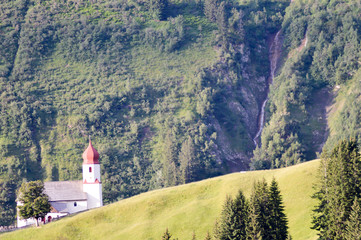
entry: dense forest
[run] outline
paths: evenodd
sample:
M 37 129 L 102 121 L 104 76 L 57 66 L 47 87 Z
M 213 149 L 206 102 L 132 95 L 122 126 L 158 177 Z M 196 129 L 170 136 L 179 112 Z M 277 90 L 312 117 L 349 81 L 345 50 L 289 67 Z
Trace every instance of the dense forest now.
M 81 155 L 86 147 L 89 134 L 101 157 L 104 201 L 108 203 L 153 189 L 185 183 L 238 170 L 255 169 L 282 167 L 315 158 L 325 142 L 328 148 L 343 137 L 357 136 L 359 129 L 359 92 L 358 69 L 360 62 L 360 1 L 282 0 L 107 0 L 4 0 L 0 5 L 0 225 L 10 225 L 14 222 L 16 190 L 22 181 L 37 180 L 52 181 L 81 179 Z M 269 45 L 279 29 L 283 46 L 276 77 L 269 88 Z M 258 130 L 258 119 L 262 103 L 269 89 L 269 100 L 266 106 L 266 124 L 257 148 L 253 140 Z M 334 111 L 326 115 L 326 107 L 334 99 Z

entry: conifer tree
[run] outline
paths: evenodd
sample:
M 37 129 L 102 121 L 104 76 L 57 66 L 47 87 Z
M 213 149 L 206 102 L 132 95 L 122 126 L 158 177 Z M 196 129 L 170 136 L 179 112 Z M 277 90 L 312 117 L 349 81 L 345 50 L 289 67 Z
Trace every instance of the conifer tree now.
M 172 235 L 170 233 L 167 227 L 166 230 L 162 237 L 162 240 L 170 240 Z
M 249 213 L 249 209 L 248 202 L 243 194 L 244 193 L 240 190 L 234 201 L 235 215 L 236 213 L 234 220 L 234 226 L 233 235 L 234 239 L 246 239 L 247 233 L 246 231 L 248 223 Z
M 13 176 L 8 176 L 10 177 L 0 178 L 0 226 L 7 226 L 13 224 L 14 220 L 14 216 L 16 215 L 14 210 L 15 206 L 16 190 L 15 192 L 16 186 L 16 182 Z
M 260 240 L 262 239 L 259 226 L 258 224 L 256 210 L 254 205 L 252 204 L 250 204 L 249 209 L 249 215 L 247 227 L 246 231 L 247 233 L 247 240 Z
M 153 18 L 158 20 L 162 20 L 166 19 L 166 10 L 168 6 L 168 0 L 149 0 L 149 8 L 150 10 L 153 14 Z
M 180 166 L 182 183 L 187 183 L 196 180 L 196 174 L 197 170 L 199 170 L 197 165 L 194 146 L 193 142 L 190 136 L 187 139 L 182 145 L 179 155 Z
M 346 228 L 344 240 L 361 240 L 361 211 L 359 203 L 357 198 L 355 198 L 352 206 L 350 216 L 347 222 L 346 223 Z
M 208 231 L 204 240 L 212 240 L 211 236 L 210 235 Z
M 270 188 L 270 211 L 271 209 L 270 221 L 269 223 L 271 227 L 271 236 L 270 234 L 271 239 L 284 240 L 286 240 L 288 236 L 288 224 L 287 226 L 288 221 L 286 216 L 284 212 L 284 207 L 282 202 L 282 198 L 280 194 L 280 190 L 278 189 L 278 185 L 275 179 L 273 179 Z
M 215 238 L 219 240 L 233 239 L 234 221 L 235 214 L 234 203 L 231 197 L 227 195 L 226 198 L 225 203 L 224 203 L 219 224 L 217 223 L 216 222 L 215 233 Z
M 164 140 L 162 160 L 163 164 L 163 168 L 164 182 L 165 186 L 173 186 L 178 184 L 177 157 L 176 153 L 177 149 L 175 141 L 175 137 L 171 130 L 168 130 L 167 132 Z
M 350 215 L 352 205 L 355 197 L 360 198 L 361 190 L 360 186 L 361 172 L 361 165 L 359 149 L 355 140 L 351 140 L 349 141 L 341 141 L 332 151 L 330 155 L 324 154 L 320 170 L 320 179 L 317 191 L 313 197 L 319 200 L 319 202 L 314 211 L 313 222 L 313 229 L 319 230 L 319 235 L 321 239 L 344 239 L 344 236 L 346 228 L 345 224 Z
M 196 240 L 196 235 L 194 231 L 193 230 L 192 236 L 192 240 Z
M 265 180 L 263 178 L 263 180 L 255 183 L 254 186 L 253 192 L 251 198 L 251 203 L 253 206 L 255 210 L 254 210 L 257 217 L 256 219 L 258 224 L 260 234 L 263 240 L 273 239 L 271 237 L 271 235 L 272 229 L 270 225 L 271 208 L 270 199 L 269 189 L 267 184 Z
M 246 230 L 248 218 L 248 203 L 241 190 L 238 194 L 234 200 L 229 196 L 227 196 L 221 215 L 220 224 L 216 226 L 215 235 L 216 239 L 223 240 L 239 240 L 246 239 Z
M 219 239 L 219 238 L 221 234 L 221 228 L 218 220 L 216 219 L 213 230 L 213 234 L 215 238 L 215 239 Z

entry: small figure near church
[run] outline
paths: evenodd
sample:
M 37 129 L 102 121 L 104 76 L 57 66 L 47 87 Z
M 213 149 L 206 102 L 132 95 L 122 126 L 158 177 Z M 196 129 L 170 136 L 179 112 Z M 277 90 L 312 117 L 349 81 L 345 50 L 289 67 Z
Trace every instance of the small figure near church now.
M 102 194 L 101 171 L 100 172 L 99 154 L 93 146 L 89 138 L 89 143 L 88 147 L 84 152 L 82 156 L 83 160 L 82 173 L 83 171 L 83 181 L 64 181 L 44 182 L 44 193 L 48 195 L 51 206 L 51 212 L 46 215 L 41 221 L 45 222 L 49 222 L 56 218 L 98 207 L 103 206 Z M 35 224 L 35 219 L 21 219 L 18 215 L 17 220 L 17 227 L 22 227 Z

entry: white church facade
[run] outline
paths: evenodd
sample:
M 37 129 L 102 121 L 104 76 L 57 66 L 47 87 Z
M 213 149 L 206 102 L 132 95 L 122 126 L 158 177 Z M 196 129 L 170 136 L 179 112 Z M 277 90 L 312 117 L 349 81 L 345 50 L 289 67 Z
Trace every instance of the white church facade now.
M 64 181 L 44 182 L 44 192 L 48 195 L 51 206 L 51 212 L 46 215 L 42 221 L 49 222 L 56 218 L 62 217 L 71 214 L 103 206 L 102 195 L 102 188 L 99 158 L 99 154 L 89 140 L 89 145 L 82 155 L 83 159 L 82 171 L 83 175 L 83 180 L 77 181 Z M 17 220 L 17 227 L 22 227 L 35 224 L 35 219 L 21 219 L 18 215 Z

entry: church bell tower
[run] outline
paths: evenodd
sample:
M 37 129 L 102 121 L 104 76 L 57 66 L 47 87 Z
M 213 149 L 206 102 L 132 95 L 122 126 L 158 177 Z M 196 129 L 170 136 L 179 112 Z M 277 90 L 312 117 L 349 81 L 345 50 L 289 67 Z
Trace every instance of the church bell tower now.
M 102 195 L 102 186 L 100 173 L 99 154 L 96 150 L 92 145 L 90 138 L 88 148 L 84 152 L 82 156 L 83 158 L 83 164 L 82 168 L 83 172 L 83 191 L 87 193 L 87 197 L 88 201 L 87 205 L 89 209 L 103 206 Z

